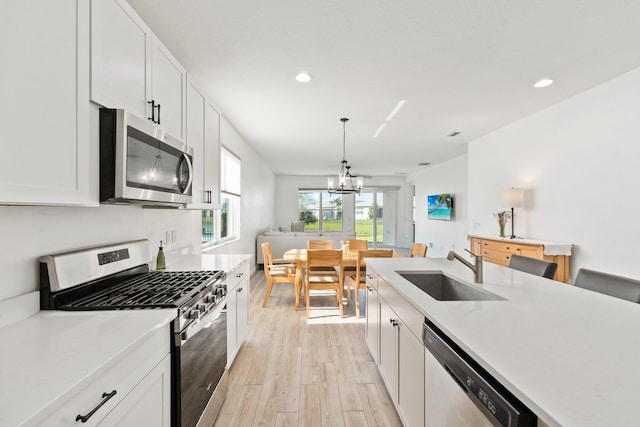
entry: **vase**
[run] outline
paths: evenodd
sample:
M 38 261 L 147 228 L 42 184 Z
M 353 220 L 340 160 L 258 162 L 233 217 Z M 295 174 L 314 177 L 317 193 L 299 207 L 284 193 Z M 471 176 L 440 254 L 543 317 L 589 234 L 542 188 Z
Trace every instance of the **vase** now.
M 500 231 L 500 237 L 503 238 L 505 237 L 505 224 L 503 223 L 499 223 Z

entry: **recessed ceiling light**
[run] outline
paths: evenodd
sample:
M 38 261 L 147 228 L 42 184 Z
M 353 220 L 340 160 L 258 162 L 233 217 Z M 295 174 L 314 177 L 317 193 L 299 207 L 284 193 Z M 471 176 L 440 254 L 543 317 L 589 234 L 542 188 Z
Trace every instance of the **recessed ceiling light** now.
M 548 78 L 544 78 L 536 82 L 534 85 L 535 88 L 543 88 L 553 84 L 554 81 L 552 79 Z
M 310 81 L 312 77 L 308 73 L 302 72 L 298 74 L 295 77 L 297 81 L 302 83 L 306 83 Z

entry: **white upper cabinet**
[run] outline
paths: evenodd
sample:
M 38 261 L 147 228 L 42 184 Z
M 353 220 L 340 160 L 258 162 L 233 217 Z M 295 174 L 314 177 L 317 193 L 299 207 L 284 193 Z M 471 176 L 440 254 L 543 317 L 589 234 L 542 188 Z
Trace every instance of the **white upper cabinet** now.
M 218 209 L 220 206 L 220 165 L 221 153 L 220 122 L 221 118 L 219 113 L 211 103 L 207 103 L 205 110 L 205 122 L 204 171 L 204 188 L 208 193 L 208 198 L 212 209 Z
M 0 22 L 0 49 L 3 55 L 0 112 L 0 141 L 2 148 L 0 159 L 0 204 L 20 204 L 85 205 L 90 203 L 89 87 L 89 5 L 83 0 L 60 0 L 53 2 L 44 1 L 38 2 L 24 1 L 4 2 Z
M 156 110 L 153 115 L 157 124 L 168 133 L 184 141 L 185 135 L 184 127 L 185 120 L 184 107 L 186 100 L 186 71 L 163 45 L 155 38 L 153 45 L 151 58 L 152 62 L 151 72 L 152 79 L 151 100 L 155 105 Z
M 219 209 L 219 172 L 220 146 L 219 131 L 220 115 L 207 100 L 205 95 L 192 80 L 188 77 L 187 90 L 187 109 L 186 113 L 187 125 L 186 143 L 194 148 L 194 158 L 193 167 L 194 171 L 193 190 L 193 202 L 187 207 L 193 209 Z
M 110 108 L 122 108 L 140 117 L 152 121 L 172 136 L 184 140 L 185 132 L 186 71 L 157 38 L 144 22 L 124 0 L 93 0 L 91 12 L 91 99 L 98 104 Z

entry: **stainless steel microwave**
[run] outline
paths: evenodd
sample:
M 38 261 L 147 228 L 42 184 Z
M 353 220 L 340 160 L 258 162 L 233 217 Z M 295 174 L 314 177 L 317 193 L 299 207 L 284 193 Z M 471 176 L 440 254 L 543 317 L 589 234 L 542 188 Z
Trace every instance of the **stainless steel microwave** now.
M 121 109 L 112 109 L 100 108 L 99 138 L 100 142 L 100 202 L 105 203 L 154 205 L 179 207 L 192 201 L 193 157 L 193 149 L 145 120 L 137 117 Z

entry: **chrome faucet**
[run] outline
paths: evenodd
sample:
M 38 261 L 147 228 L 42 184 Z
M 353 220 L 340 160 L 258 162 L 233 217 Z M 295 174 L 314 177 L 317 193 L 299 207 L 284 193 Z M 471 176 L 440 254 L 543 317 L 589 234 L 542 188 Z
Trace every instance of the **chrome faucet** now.
M 449 251 L 446 259 L 451 260 L 457 259 L 472 270 L 474 274 L 474 283 L 483 283 L 483 269 L 482 256 L 473 254 L 470 250 L 464 249 L 468 252 L 475 258 L 475 265 L 472 264 L 453 251 Z

